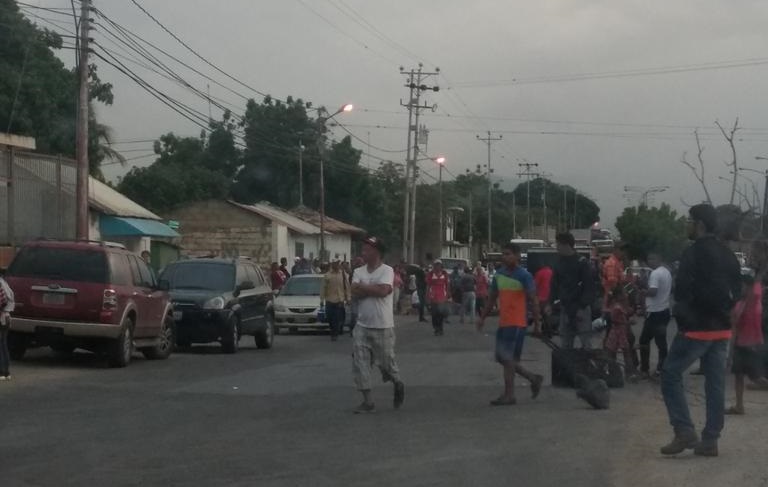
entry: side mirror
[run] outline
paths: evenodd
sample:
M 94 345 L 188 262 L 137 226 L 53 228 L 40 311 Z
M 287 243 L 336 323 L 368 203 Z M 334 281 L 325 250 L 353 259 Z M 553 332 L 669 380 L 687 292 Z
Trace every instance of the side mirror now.
M 167 279 L 162 279 L 158 281 L 157 285 L 157 289 L 161 291 L 166 291 L 166 292 L 170 290 L 170 283 Z

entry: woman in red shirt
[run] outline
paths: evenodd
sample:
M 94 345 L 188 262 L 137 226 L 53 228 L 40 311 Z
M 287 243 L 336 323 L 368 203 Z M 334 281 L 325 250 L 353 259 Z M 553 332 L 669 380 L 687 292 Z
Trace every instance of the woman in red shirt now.
M 447 308 L 447 302 L 450 296 L 449 289 L 450 279 L 448 273 L 444 271 L 442 261 L 436 260 L 433 264 L 433 269 L 426 275 L 427 291 L 428 299 L 430 304 L 432 316 L 432 322 L 435 336 L 443 336 L 443 324 L 445 317 L 448 313 Z

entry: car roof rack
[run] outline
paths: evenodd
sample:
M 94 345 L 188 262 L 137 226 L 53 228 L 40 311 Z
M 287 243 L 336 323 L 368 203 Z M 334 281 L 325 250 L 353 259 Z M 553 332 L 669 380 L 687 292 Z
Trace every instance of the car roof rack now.
M 116 248 L 125 250 L 126 249 L 125 245 L 120 243 L 114 242 L 97 240 L 81 239 L 63 239 L 44 237 L 39 237 L 34 240 L 37 241 L 63 242 L 84 243 L 95 245 L 99 245 L 105 247 Z

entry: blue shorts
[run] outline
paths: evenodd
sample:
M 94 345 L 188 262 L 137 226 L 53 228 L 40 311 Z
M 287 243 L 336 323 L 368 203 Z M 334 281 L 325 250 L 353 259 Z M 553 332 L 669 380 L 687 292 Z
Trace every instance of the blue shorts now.
M 496 352 L 495 350 L 496 359 L 499 363 L 504 364 L 514 361 L 519 361 L 521 357 L 526 331 L 526 327 L 519 327 L 509 326 L 498 328 L 496 334 Z

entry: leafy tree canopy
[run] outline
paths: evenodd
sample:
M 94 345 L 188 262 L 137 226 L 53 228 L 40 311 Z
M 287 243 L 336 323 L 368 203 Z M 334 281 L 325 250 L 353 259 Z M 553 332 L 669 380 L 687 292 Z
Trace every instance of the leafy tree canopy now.
M 685 218 L 678 215 L 668 204 L 663 204 L 659 207 L 652 207 L 642 206 L 626 208 L 616 222 L 616 227 L 620 234 L 620 239 L 628 244 L 633 257 L 644 258 L 651 252 L 658 252 L 666 259 L 670 261 L 677 260 L 687 241 Z

